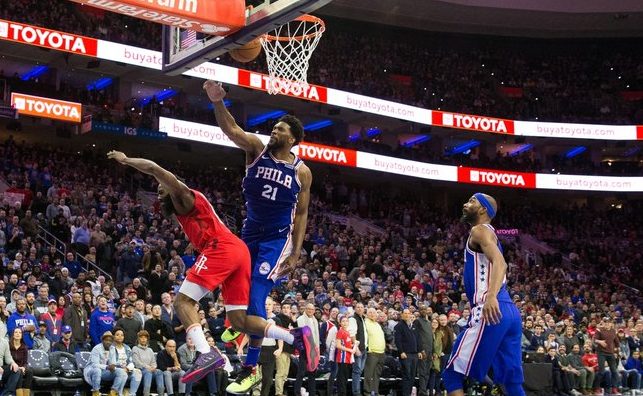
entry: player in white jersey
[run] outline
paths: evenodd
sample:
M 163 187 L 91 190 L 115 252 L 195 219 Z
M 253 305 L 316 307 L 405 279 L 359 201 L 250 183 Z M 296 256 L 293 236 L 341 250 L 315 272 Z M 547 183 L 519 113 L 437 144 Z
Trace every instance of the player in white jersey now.
M 462 219 L 472 226 L 465 250 L 464 287 L 468 298 L 472 305 L 471 314 L 467 328 L 459 334 L 454 344 L 450 358 L 442 374 L 445 387 L 450 396 L 463 396 L 463 381 L 466 376 L 483 382 L 489 370 L 492 367 L 494 382 L 502 385 L 507 396 L 525 396 L 522 385 L 524 381 L 521 358 L 521 339 L 522 333 L 520 313 L 510 298 L 506 285 L 506 274 L 507 266 L 502 253 L 502 249 L 494 230 L 490 224 L 497 211 L 497 204 L 494 198 L 486 194 L 476 193 L 464 204 Z

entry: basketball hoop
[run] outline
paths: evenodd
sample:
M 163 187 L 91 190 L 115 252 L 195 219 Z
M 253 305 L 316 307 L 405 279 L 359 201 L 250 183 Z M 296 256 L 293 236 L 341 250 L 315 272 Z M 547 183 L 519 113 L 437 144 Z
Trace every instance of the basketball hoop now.
M 308 88 L 307 75 L 310 58 L 325 30 L 325 23 L 320 18 L 305 14 L 285 24 L 262 36 L 260 41 L 266 55 L 269 77 L 267 88 L 268 94 L 289 93 L 298 94 Z

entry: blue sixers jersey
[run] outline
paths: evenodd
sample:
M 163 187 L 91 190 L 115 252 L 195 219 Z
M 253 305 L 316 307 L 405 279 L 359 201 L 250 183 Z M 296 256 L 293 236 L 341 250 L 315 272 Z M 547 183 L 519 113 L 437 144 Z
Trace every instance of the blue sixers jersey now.
M 242 183 L 244 195 L 246 200 L 247 215 L 243 229 L 243 234 L 247 235 L 257 232 L 265 233 L 272 230 L 284 233 L 286 227 L 291 227 L 294 219 L 297 200 L 301 187 L 297 175 L 297 170 L 304 162 L 296 156 L 294 162 L 290 163 L 276 159 L 265 149 L 260 156 L 251 164 L 247 167 L 245 176 Z
M 465 249 L 464 280 L 465 291 L 472 306 L 481 305 L 484 303 L 489 285 L 491 271 L 493 264 L 484 253 L 472 251 L 469 246 L 470 236 L 467 240 Z M 512 302 L 506 287 L 506 275 L 497 297 L 498 301 Z M 483 224 L 486 226 L 495 233 L 495 229 L 490 224 Z M 504 252 L 500 243 L 498 240 L 497 245 L 501 253 Z

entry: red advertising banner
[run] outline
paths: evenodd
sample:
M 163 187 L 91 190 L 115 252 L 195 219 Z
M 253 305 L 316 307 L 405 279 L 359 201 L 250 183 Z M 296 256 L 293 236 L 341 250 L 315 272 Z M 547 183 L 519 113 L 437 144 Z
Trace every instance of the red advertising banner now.
M 5 20 L 0 20 L 0 39 L 22 43 L 46 48 L 95 57 L 97 56 L 97 45 L 98 40 L 95 39 L 38 27 Z
M 505 187 L 524 188 L 531 189 L 536 188 L 536 175 L 532 173 L 512 172 L 511 171 L 497 170 L 482 169 L 463 167 L 458 167 L 458 182 L 486 185 L 500 186 Z
M 496 133 L 514 135 L 514 120 L 501 119 L 483 116 L 461 114 L 438 111 L 432 111 L 432 122 L 434 125 L 446 127 Z
M 350 167 L 356 167 L 357 152 L 355 150 L 345 149 L 338 147 L 328 146 L 305 142 L 301 142 L 298 147 L 299 153 L 298 155 L 303 159 L 307 159 L 315 161 Z
M 287 96 L 303 99 L 315 102 L 327 103 L 327 88 L 322 86 L 312 85 L 304 86 L 294 83 L 289 88 L 289 92 L 285 92 Z M 247 71 L 249 70 L 238 69 L 238 85 L 244 87 L 266 91 L 269 83 L 269 76 L 264 74 Z
M 93 7 L 153 22 L 214 35 L 227 35 L 245 26 L 245 0 L 227 0 L 223 1 L 203 0 L 113 0 L 71 0 L 71 1 Z

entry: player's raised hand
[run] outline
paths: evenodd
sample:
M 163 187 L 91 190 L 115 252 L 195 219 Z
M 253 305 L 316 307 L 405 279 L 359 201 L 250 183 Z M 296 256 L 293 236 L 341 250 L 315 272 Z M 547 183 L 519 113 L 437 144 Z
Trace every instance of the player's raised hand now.
M 203 83 L 203 88 L 206 92 L 209 98 L 213 102 L 217 102 L 222 100 L 226 96 L 226 92 L 220 83 L 212 80 L 208 80 Z
M 112 159 L 122 164 L 124 164 L 127 159 L 127 156 L 122 152 L 113 150 L 107 153 L 107 155 L 108 159 Z
M 296 268 L 298 263 L 299 259 L 294 256 L 290 255 L 281 263 L 280 268 L 280 269 L 276 275 L 277 279 L 282 277 L 287 276 L 291 277 L 291 275 Z
M 487 296 L 483 307 L 482 314 L 485 321 L 490 324 L 494 325 L 500 323 L 502 316 L 499 306 L 497 298 L 494 296 Z

